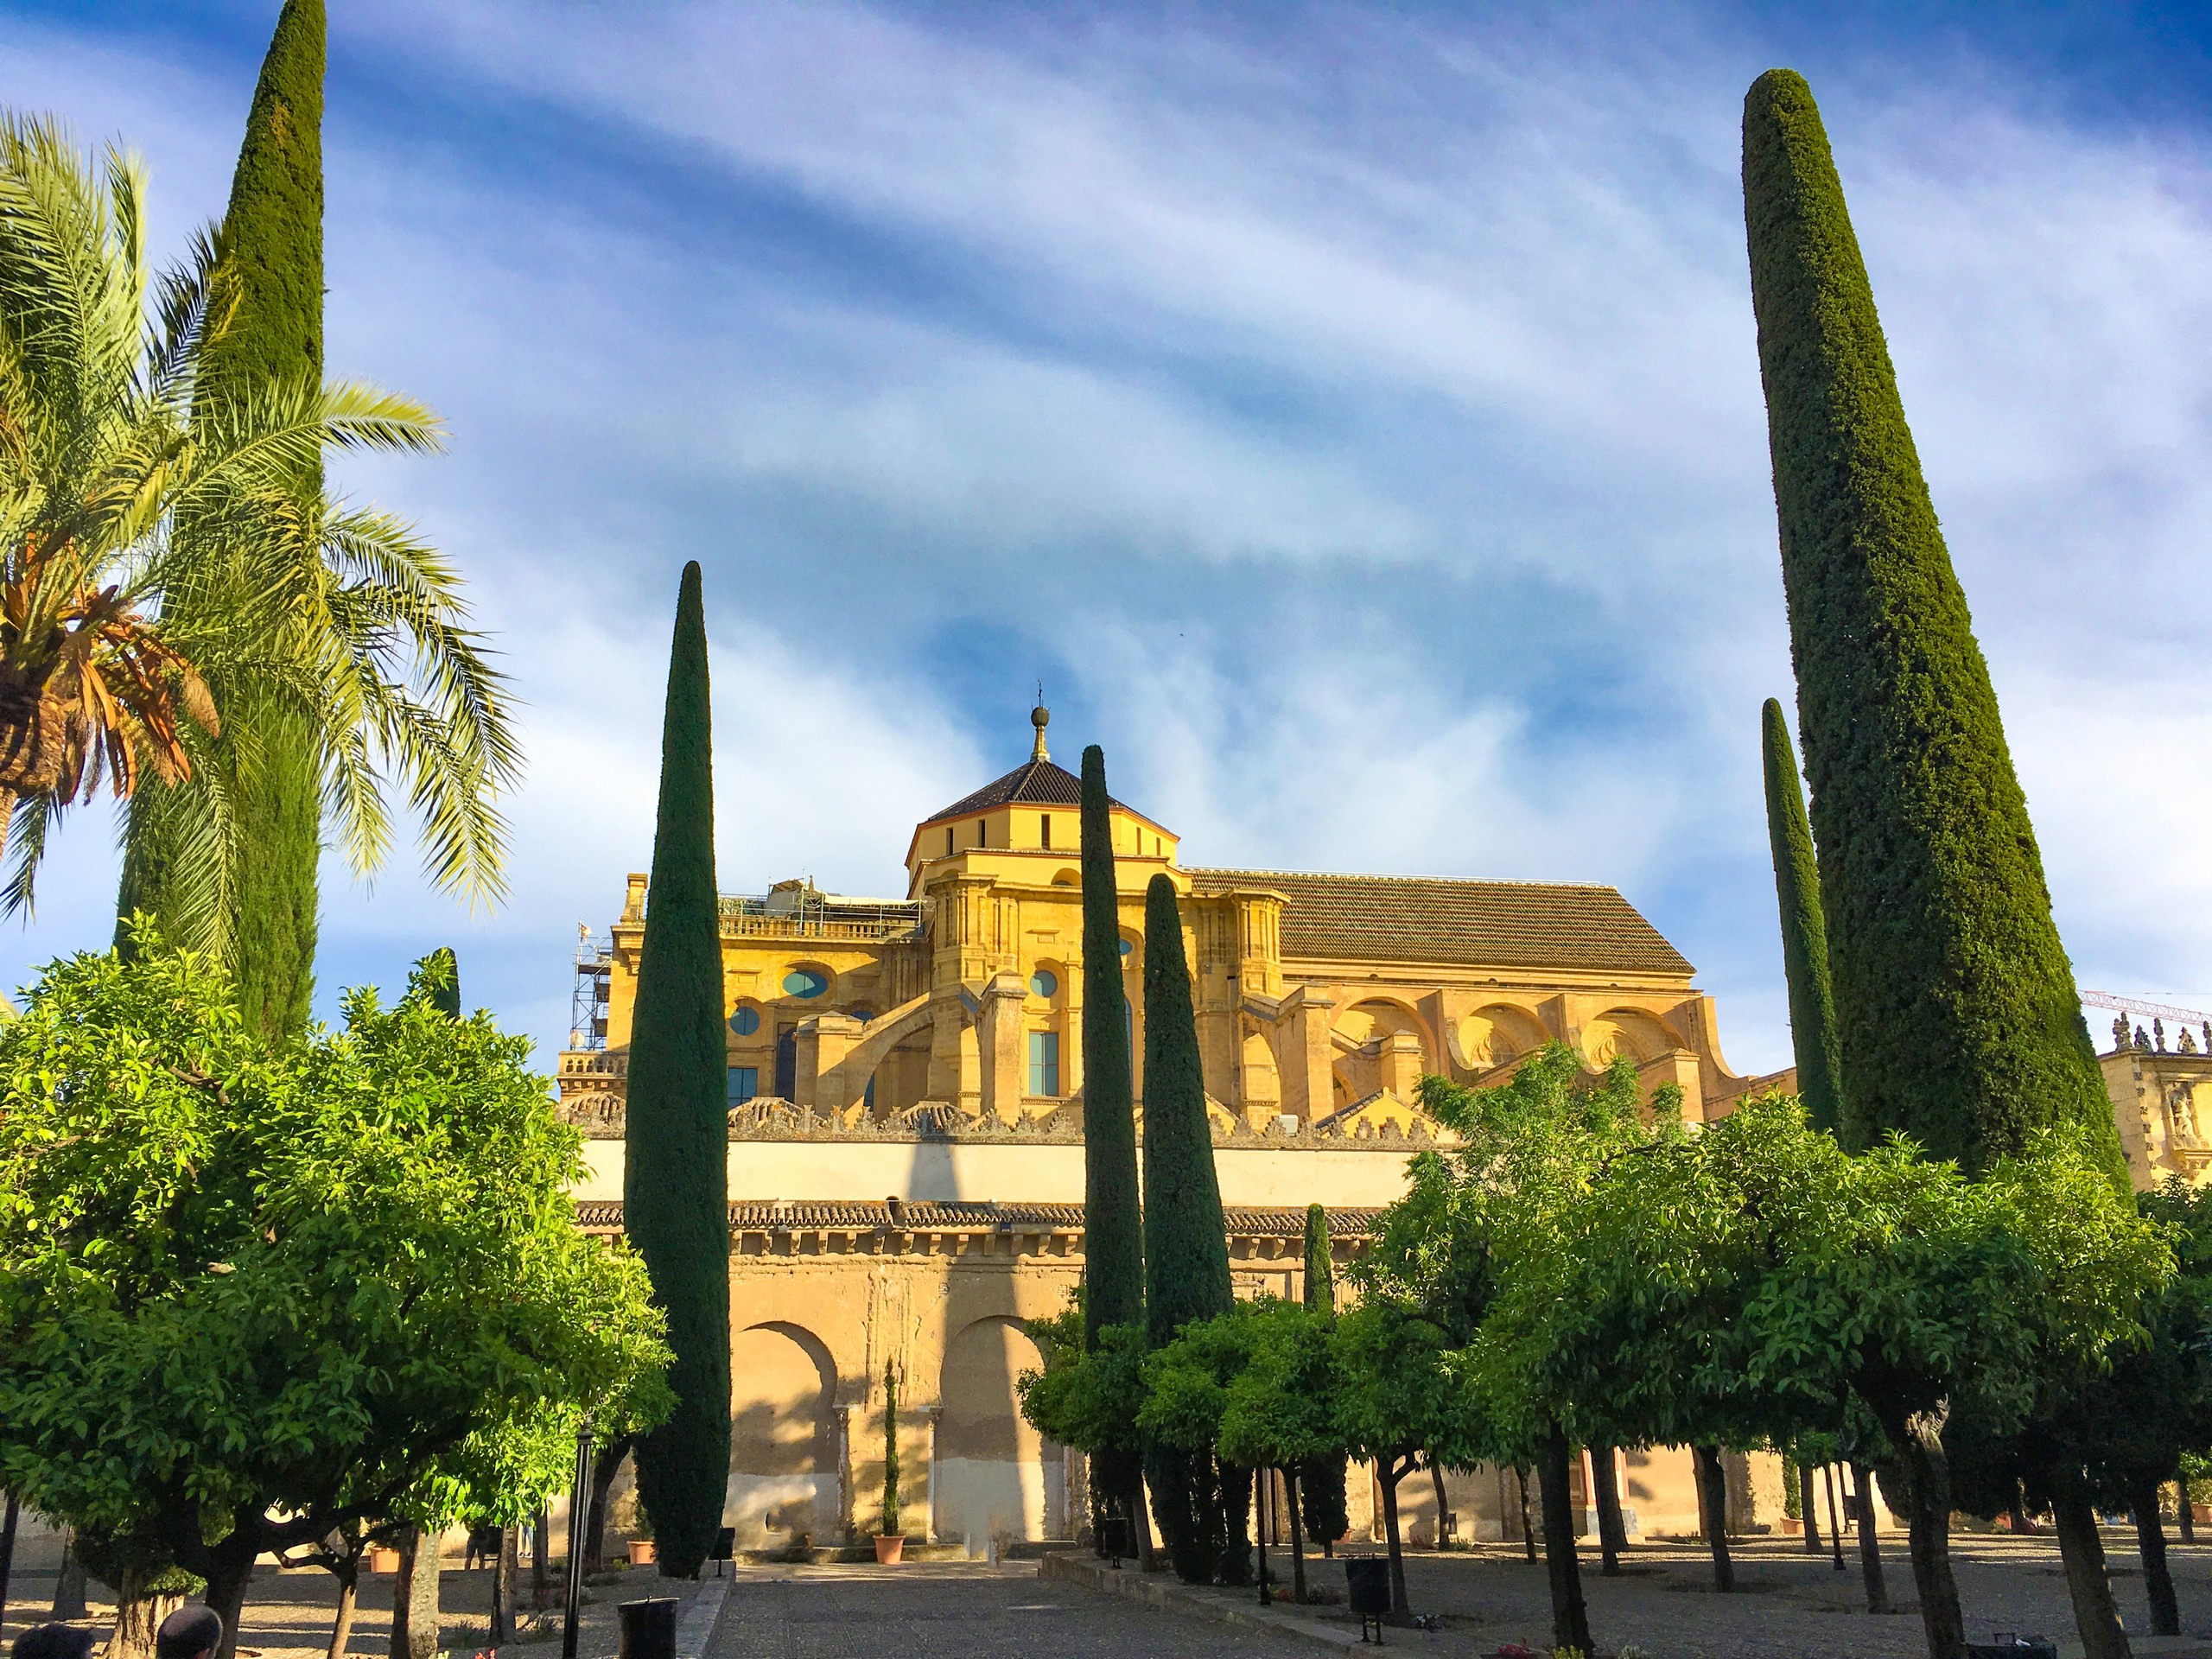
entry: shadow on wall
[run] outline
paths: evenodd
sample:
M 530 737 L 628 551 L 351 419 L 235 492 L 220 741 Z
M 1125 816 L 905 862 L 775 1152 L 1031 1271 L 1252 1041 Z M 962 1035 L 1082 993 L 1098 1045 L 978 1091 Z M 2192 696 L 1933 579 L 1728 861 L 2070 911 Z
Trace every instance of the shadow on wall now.
M 954 1163 L 954 1144 L 942 1129 L 925 1122 L 915 1144 L 905 1192 L 899 1196 L 912 1202 L 945 1202 L 959 1200 L 963 1196 Z
M 937 1440 L 933 1525 L 938 1535 L 946 1541 L 971 1540 L 977 1550 L 991 1537 L 1020 1541 L 1067 1535 L 1065 1457 L 1061 1446 L 1044 1440 L 1020 1414 L 1014 1382 L 1021 1371 L 1041 1367 L 1041 1354 L 1012 1315 L 994 1314 L 976 1320 L 955 1333 L 946 1345 L 939 1397 L 943 1403 Z
M 772 1322 L 740 1332 L 733 1344 L 732 1459 L 723 1512 L 741 1548 L 772 1548 L 794 1541 L 802 1534 L 820 1544 L 842 1537 L 838 1429 L 833 1408 L 836 1370 L 827 1350 L 812 1334 L 796 1325 Z

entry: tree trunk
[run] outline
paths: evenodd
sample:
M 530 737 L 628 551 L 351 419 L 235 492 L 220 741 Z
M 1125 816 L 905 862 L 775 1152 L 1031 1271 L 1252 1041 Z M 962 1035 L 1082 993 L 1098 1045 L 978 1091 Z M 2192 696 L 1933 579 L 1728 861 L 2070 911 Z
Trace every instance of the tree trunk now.
M 20 1510 L 19 1500 L 12 1491 L 6 1495 L 4 1509 L 0 1509 L 0 1629 L 4 1627 L 12 1572 L 12 1563 Z
M 2193 1511 L 2190 1483 L 2185 1477 L 2177 1477 L 2176 1481 L 2177 1529 L 2180 1540 L 2184 1545 L 2196 1542 Z
M 242 1612 L 258 1549 L 258 1536 L 247 1535 L 242 1527 L 211 1549 L 203 1600 L 223 1620 L 223 1637 L 215 1659 L 233 1659 L 238 1647 Z
M 2152 1634 L 2158 1636 L 2179 1636 L 2181 1630 L 2177 1597 L 2162 1527 L 2159 1507 L 2160 1484 L 2154 1478 L 2131 1483 L 2130 1497 L 2152 1620 Z
M 1431 1452 L 1427 1459 L 1436 1508 L 1434 1545 L 1439 1551 L 1442 1550 L 1446 1539 L 1446 1518 L 1447 1511 L 1447 1498 L 1443 1469 Z
M 116 1621 L 105 1659 L 155 1659 L 156 1634 L 161 1623 L 183 1602 L 182 1595 L 173 1593 L 149 1593 L 144 1587 L 149 1575 L 140 1570 L 124 1567 L 118 1574 Z
M 1256 1470 L 1257 1515 L 1255 1530 L 1257 1549 L 1258 1599 L 1262 1606 L 1271 1604 L 1271 1580 L 1267 1555 L 1272 1496 L 1272 1487 L 1269 1470 Z
M 1554 1625 L 1554 1649 L 1570 1649 L 1586 1656 L 1592 1649 L 1580 1573 L 1570 1497 L 1570 1462 L 1573 1452 L 1562 1430 L 1554 1423 L 1540 1449 L 1538 1464 L 1546 1557 Z
M 400 1564 L 395 1586 L 389 1659 L 434 1659 L 440 1648 L 440 1551 L 437 1533 L 410 1527 L 399 1541 Z
M 326 1659 L 342 1659 L 349 1644 L 357 1609 L 359 1559 L 357 1554 L 351 1560 L 334 1572 L 339 1586 L 339 1599 L 334 1620 L 326 1653 Z
M 620 1436 L 603 1447 L 594 1467 L 591 1485 L 591 1506 L 586 1524 L 585 1569 L 588 1574 L 603 1570 L 604 1533 L 609 1492 L 625 1459 L 629 1456 L 636 1442 L 636 1436 Z
M 1864 1464 L 1851 1465 L 1855 1484 L 1854 1513 L 1858 1530 L 1863 1581 L 1870 1614 L 1888 1614 L 1891 1610 L 1888 1598 L 1877 1529 L 1872 1520 L 1876 1499 L 1872 1472 Z
M 1964 1659 L 1963 1617 L 1948 1552 L 1948 1524 L 1952 1506 L 1947 1455 L 1940 1438 L 1946 1414 L 1919 1412 L 1903 1421 L 1889 1435 L 1901 1451 L 1908 1501 L 1910 1556 L 1930 1659 Z M 1875 1529 L 1873 1483 L 1866 1484 L 1861 1524 L 1871 1540 Z
M 496 1647 L 513 1642 L 515 1632 L 516 1595 L 518 1576 L 518 1541 L 515 1528 L 503 1527 L 493 1573 L 491 1644 Z
M 1294 1465 L 1284 1471 L 1285 1488 L 1288 1502 L 1294 1570 L 1294 1599 L 1296 1605 L 1306 1605 L 1307 1592 L 1304 1554 L 1304 1537 L 1300 1510 L 1302 1493 L 1300 1490 L 1296 1469 Z
M 1620 1503 L 1615 1449 L 1609 1446 L 1592 1446 L 1589 1450 L 1592 1482 L 1598 1516 L 1602 1576 L 1615 1576 L 1620 1573 L 1619 1557 L 1625 1546 L 1624 1519 Z
M 1802 1519 L 1804 1547 L 1808 1553 L 1819 1554 L 1822 1548 L 1820 1535 L 1812 1468 L 1801 1461 L 1797 1465 L 1800 1510 Z
M 2129 1659 L 2131 1649 L 2113 1602 L 2093 1501 L 2078 1469 L 2058 1470 L 2052 1482 L 2052 1506 L 2062 1558 L 2085 1659 Z
M 542 1506 L 533 1520 L 531 1527 L 532 1589 L 534 1610 L 543 1611 L 549 1604 L 550 1588 L 550 1571 L 549 1533 L 550 1510 Z
M 1715 1590 L 1720 1593 L 1732 1593 L 1736 1586 L 1727 1537 L 1726 1475 L 1719 1447 L 1694 1446 L 1692 1453 L 1700 1501 L 1700 1522 L 1707 1535 L 1713 1562 Z
M 1522 1530 L 1525 1558 L 1529 1564 L 1535 1564 L 1538 1558 L 1535 1531 L 1530 1512 L 1526 1469 L 1516 1465 L 1514 1471 L 1518 1490 L 1520 1520 Z
M 1826 1497 L 1830 1532 L 1830 1544 L 1834 1570 L 1840 1573 L 1846 1570 L 1843 1551 L 1843 1526 L 1838 1510 L 1835 1470 L 1834 1464 L 1822 1465 L 1822 1483 Z
M 1412 1457 L 1408 1454 L 1401 1468 L 1397 1459 L 1387 1457 L 1378 1461 L 1384 1515 L 1388 1560 L 1389 1563 L 1393 1620 L 1402 1624 L 1410 1618 L 1399 1528 L 1397 1483 L 1412 1468 Z
M 72 1528 L 64 1530 L 64 1552 L 51 1612 L 53 1620 L 66 1622 L 83 1620 L 88 1618 L 86 1572 L 77 1548 L 75 1529 Z

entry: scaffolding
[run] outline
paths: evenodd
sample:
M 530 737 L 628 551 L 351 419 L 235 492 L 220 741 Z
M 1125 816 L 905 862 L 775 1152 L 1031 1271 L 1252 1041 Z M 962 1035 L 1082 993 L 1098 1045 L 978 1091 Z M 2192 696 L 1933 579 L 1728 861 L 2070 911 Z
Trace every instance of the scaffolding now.
M 588 923 L 580 923 L 572 997 L 572 1026 L 569 1047 L 573 1051 L 600 1052 L 607 1047 L 610 982 L 613 964 L 612 940 L 595 938 Z

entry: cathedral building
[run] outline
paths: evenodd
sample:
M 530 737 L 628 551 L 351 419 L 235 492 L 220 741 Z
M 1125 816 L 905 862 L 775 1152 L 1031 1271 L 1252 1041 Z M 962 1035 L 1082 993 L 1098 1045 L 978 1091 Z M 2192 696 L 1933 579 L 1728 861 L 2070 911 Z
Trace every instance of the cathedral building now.
M 1051 760 L 1041 707 L 1026 762 L 915 825 L 906 845 L 904 896 L 854 899 L 796 880 L 721 901 L 729 1116 L 734 1440 L 727 1516 L 745 1547 L 839 1542 L 859 1533 L 881 1497 L 886 1364 L 904 1375 L 899 1425 L 910 1532 L 974 1545 L 1070 1535 L 1084 1510 L 1080 1459 L 1040 1440 L 1018 1414 L 1014 1381 L 1040 1360 L 1020 1324 L 1064 1307 L 1083 1269 L 1082 950 L 1078 779 Z M 1144 892 L 1163 873 L 1177 886 L 1237 1290 L 1301 1294 L 1303 1217 L 1310 1203 L 1325 1205 L 1339 1262 L 1351 1262 L 1376 1211 L 1402 1192 L 1408 1158 L 1444 1135 L 1418 1108 L 1421 1076 L 1494 1084 L 1548 1042 L 1567 1043 L 1594 1075 L 1624 1054 L 1646 1093 L 1676 1084 L 1692 1122 L 1723 1115 L 1741 1096 L 1795 1079 L 1737 1076 L 1722 1058 L 1713 998 L 1695 988 L 1692 965 L 1611 887 L 1225 869 L 1186 865 L 1173 830 L 1118 801 L 1112 807 L 1124 980 L 1142 1098 Z M 559 1068 L 562 1110 L 585 1130 L 589 1174 L 577 1198 L 587 1228 L 621 1228 L 623 1079 L 649 884 L 633 874 L 610 938 L 582 955 L 578 1027 Z M 1401 1489 L 1414 1534 L 1518 1536 L 1521 1508 L 1507 1472 Z M 1697 1529 L 1686 1453 L 1628 1453 L 1621 1490 L 1646 1532 Z M 1780 1516 L 1779 1470 L 1756 1458 L 1732 1471 L 1745 1525 Z M 1373 1525 L 1370 1483 L 1353 1482 L 1354 1532 Z

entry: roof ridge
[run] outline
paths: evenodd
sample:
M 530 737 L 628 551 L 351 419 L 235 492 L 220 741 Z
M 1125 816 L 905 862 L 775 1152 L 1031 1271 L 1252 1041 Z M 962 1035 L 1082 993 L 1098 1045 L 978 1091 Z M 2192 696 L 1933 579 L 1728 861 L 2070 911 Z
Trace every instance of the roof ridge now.
M 1183 867 L 1185 874 L 1193 876 L 1213 874 L 1305 877 L 1344 880 L 1388 882 L 1433 882 L 1439 884 L 1618 893 L 1619 889 L 1611 884 L 1586 881 L 1545 881 L 1506 878 L 1395 874 L 1357 872 L 1276 869 L 1247 867 Z

